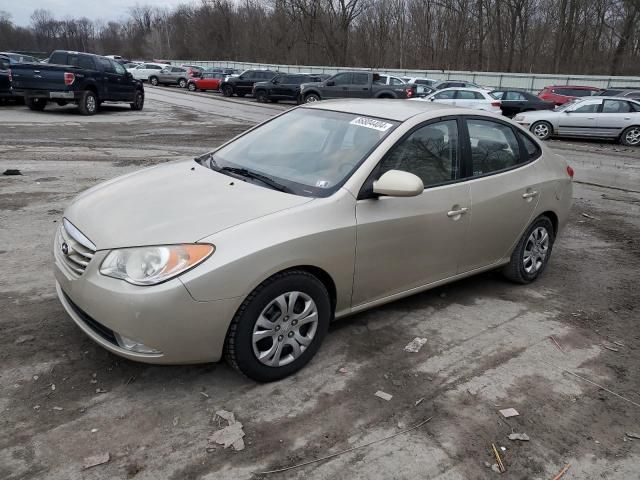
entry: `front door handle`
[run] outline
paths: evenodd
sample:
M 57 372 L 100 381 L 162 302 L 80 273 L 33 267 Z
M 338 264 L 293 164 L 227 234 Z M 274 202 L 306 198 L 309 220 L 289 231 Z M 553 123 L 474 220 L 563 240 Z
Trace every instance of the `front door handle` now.
M 468 209 L 469 208 L 463 207 L 458 209 L 449 211 L 447 212 L 447 216 L 451 218 L 452 217 L 456 217 L 464 214 L 467 213 Z
M 535 197 L 540 193 L 537 191 L 529 191 L 527 192 L 522 194 L 522 198 L 526 199 Z

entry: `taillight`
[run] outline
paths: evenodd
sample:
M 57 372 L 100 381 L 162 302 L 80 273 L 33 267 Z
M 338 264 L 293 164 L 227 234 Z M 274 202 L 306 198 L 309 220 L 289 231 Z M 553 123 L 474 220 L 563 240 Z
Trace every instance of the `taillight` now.
M 411 98 L 413 95 L 413 89 L 411 88 L 407 88 L 406 90 L 407 98 Z
M 499 101 L 495 101 L 491 103 L 491 106 L 495 107 L 499 107 L 501 106 L 501 102 Z
M 573 179 L 574 175 L 574 171 L 572 167 L 571 166 L 567 166 L 566 171 L 570 178 Z
M 65 72 L 64 75 L 64 81 L 65 85 L 69 86 L 73 84 L 75 80 L 75 74 L 70 72 Z
M 8 71 L 8 80 L 10 84 L 12 81 L 12 72 L 10 68 Z

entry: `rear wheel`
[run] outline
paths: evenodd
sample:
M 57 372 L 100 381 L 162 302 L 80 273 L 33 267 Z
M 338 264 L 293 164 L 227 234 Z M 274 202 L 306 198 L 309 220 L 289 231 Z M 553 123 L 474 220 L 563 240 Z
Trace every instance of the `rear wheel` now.
M 186 88 L 187 84 L 187 83 L 186 79 L 179 79 L 178 84 L 179 87 L 182 88 Z
M 25 102 L 27 106 L 30 110 L 37 111 L 42 111 L 46 108 L 47 101 L 46 99 L 38 98 L 31 98 L 25 97 Z
M 636 146 L 640 145 L 640 126 L 632 126 L 624 130 L 620 138 L 620 142 L 624 145 L 631 146 Z
M 135 111 L 139 111 L 143 109 L 144 103 L 144 95 L 142 91 L 138 90 L 137 90 L 134 98 L 134 102 L 130 103 L 130 105 L 131 109 Z
M 257 102 L 262 103 L 266 103 L 268 99 L 266 95 L 266 92 L 262 90 L 260 90 L 255 94 Z
M 327 332 L 331 315 L 331 304 L 326 287 L 316 277 L 305 271 L 291 270 L 274 275 L 256 288 L 245 300 L 238 310 L 230 326 L 225 344 L 225 356 L 229 364 L 245 375 L 257 381 L 265 382 L 279 380 L 299 370 L 315 355 Z
M 535 136 L 541 140 L 545 140 L 549 138 L 553 131 L 552 125 L 548 122 L 544 121 L 539 121 L 531 124 L 530 130 Z
M 225 97 L 229 97 L 233 96 L 234 90 L 232 85 L 225 85 L 222 89 L 223 94 Z
M 79 110 L 81 114 L 89 116 L 97 113 L 98 107 L 98 100 L 96 94 L 90 90 L 86 90 L 82 92 L 78 105 Z
M 529 227 L 523 235 L 512 253 L 510 263 L 504 268 L 503 273 L 505 277 L 514 282 L 524 284 L 529 283 L 537 279 L 539 275 L 543 272 L 549 260 L 555 238 L 554 226 L 548 217 L 543 215 L 537 218 Z
M 191 82 L 188 85 L 188 90 L 192 92 L 194 92 L 198 89 L 197 88 L 195 84 L 196 83 Z
M 156 86 L 159 84 L 158 78 L 154 76 L 153 76 L 149 78 L 149 81 L 151 85 Z

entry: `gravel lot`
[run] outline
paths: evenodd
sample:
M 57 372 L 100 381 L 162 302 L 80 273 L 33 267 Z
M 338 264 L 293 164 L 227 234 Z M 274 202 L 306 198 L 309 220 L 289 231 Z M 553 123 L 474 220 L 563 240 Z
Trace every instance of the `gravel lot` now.
M 162 367 L 137 364 L 113 356 L 91 342 L 67 316 L 55 296 L 51 252 L 53 234 L 65 207 L 76 194 L 96 183 L 157 162 L 191 158 L 287 107 L 221 99 L 213 94 L 188 95 L 176 89 L 148 88 L 144 112 L 113 105 L 95 117 L 81 117 L 72 107 L 53 107 L 40 114 L 17 106 L 0 107 L 0 170 L 19 168 L 23 176 L 0 176 L 0 447 L 0 479 L 256 479 L 260 478 L 291 479 L 552 479 L 566 463 L 571 465 L 563 479 L 640 479 L 640 440 L 625 435 L 640 432 L 640 330 L 638 326 L 640 267 L 640 150 L 603 142 L 550 141 L 551 146 L 567 156 L 577 173 L 572 221 L 556 243 L 550 265 L 540 280 L 529 287 L 505 282 L 497 272 L 484 274 L 336 322 L 315 360 L 294 377 L 263 386 L 241 377 L 223 363 L 194 366 Z M 207 437 L 219 428 L 214 412 L 223 408 L 234 412 L 244 426 L 246 450 L 207 449 Z M 263 475 L 256 473 L 324 456 L 393 434 L 431 417 L 431 421 L 412 431 L 326 461 L 279 474 Z M 491 444 L 502 447 L 507 474 L 492 472 Z M 83 471 L 85 457 L 109 452 L 110 462 Z M 406 353 L 403 347 L 416 336 L 429 338 L 419 353 Z M 620 398 L 562 370 L 569 370 L 624 397 Z M 521 415 L 504 420 L 498 409 L 516 408 Z M 508 440 L 513 432 L 528 434 L 528 443 Z M 378 389 L 394 396 L 389 402 L 373 396 Z

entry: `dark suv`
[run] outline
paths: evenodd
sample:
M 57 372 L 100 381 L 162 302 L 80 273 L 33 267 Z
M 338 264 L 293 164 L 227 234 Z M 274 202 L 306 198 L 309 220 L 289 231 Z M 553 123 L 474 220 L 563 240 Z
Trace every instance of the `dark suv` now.
M 268 81 L 255 83 L 253 87 L 253 95 L 259 103 L 263 103 L 268 101 L 275 102 L 279 100 L 292 100 L 297 101 L 300 94 L 300 87 L 301 83 L 319 82 L 328 76 L 326 75 L 296 74 L 280 74 Z
M 226 78 L 222 83 L 220 87 L 224 96 L 229 97 L 233 96 L 235 94 L 240 97 L 251 94 L 255 83 L 270 80 L 278 74 L 278 71 L 264 70 L 246 70 L 243 73 L 236 77 L 232 76 Z

